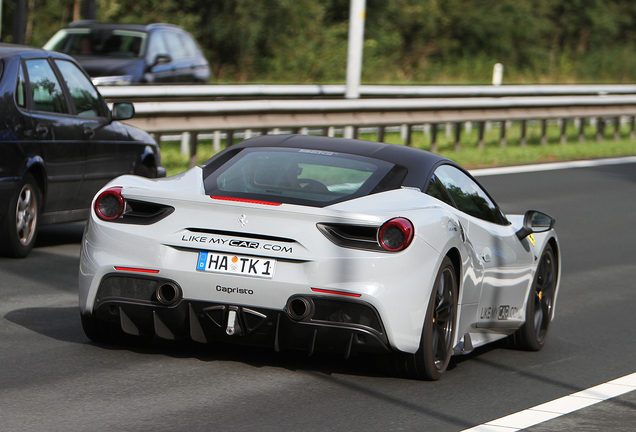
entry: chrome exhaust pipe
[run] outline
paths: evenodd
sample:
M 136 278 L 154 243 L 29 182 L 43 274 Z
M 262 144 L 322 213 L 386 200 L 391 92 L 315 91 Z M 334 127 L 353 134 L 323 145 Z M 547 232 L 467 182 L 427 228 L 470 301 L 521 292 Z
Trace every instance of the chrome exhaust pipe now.
M 312 301 L 307 298 L 298 296 L 291 299 L 288 302 L 286 309 L 287 314 L 294 320 L 300 321 L 313 313 L 314 306 Z
M 162 304 L 166 306 L 170 306 L 176 304 L 181 300 L 182 296 L 182 292 L 180 287 L 176 284 L 172 282 L 167 282 L 160 284 L 155 293 L 158 301 Z

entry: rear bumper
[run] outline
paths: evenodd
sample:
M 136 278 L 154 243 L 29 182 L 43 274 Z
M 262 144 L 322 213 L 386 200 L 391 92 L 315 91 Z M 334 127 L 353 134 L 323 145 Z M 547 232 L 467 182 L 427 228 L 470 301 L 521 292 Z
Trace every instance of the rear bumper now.
M 289 306 L 281 310 L 181 298 L 181 289 L 176 282 L 168 279 L 152 277 L 130 277 L 119 274 L 109 274 L 102 279 L 93 307 L 93 317 L 119 325 L 125 333 L 178 340 L 189 339 L 202 343 L 225 342 L 259 346 L 269 346 L 277 351 L 285 349 L 305 350 L 311 355 L 314 351 L 327 352 L 341 352 L 347 357 L 357 352 L 386 352 L 390 350 L 386 334 L 378 313 L 371 305 L 357 300 L 341 299 L 318 295 L 302 296 L 308 306 L 305 314 L 299 315 L 294 313 Z M 170 291 L 175 293 L 167 302 L 159 290 L 164 286 L 168 286 Z M 299 297 L 291 296 L 290 301 Z

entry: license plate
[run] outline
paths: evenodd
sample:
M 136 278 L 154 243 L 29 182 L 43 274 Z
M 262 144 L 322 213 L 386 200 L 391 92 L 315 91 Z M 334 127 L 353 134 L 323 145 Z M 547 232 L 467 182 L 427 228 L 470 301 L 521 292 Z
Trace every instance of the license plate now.
M 257 277 L 272 278 L 275 271 L 276 263 L 276 259 L 257 257 L 214 253 L 210 252 L 199 252 L 199 257 L 196 270 L 202 271 L 233 274 Z

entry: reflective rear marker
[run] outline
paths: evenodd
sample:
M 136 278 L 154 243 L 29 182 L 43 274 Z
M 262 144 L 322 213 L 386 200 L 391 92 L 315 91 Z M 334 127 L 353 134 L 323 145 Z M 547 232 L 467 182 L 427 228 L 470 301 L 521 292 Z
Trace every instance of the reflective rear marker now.
M 354 297 L 359 298 L 357 297 L 361 297 L 361 294 L 346 292 L 330 290 L 315 288 L 311 288 L 312 291 L 322 293 L 340 295 Z
M 114 266 L 115 270 L 122 271 L 138 272 L 143 273 L 150 273 L 154 274 L 159 273 L 159 270 L 150 269 L 136 268 L 126 267 L 122 267 Z

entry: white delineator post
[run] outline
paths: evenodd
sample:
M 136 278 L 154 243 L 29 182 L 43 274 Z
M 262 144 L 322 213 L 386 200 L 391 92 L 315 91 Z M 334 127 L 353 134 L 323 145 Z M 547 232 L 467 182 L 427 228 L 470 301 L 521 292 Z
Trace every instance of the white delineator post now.
M 502 84 L 503 72 L 503 66 L 501 63 L 497 63 L 494 65 L 493 72 L 493 80 L 492 82 L 494 86 L 499 86 Z
M 366 0 L 351 0 L 350 8 L 349 34 L 346 79 L 345 99 L 355 99 L 359 98 L 359 88 L 361 79 L 361 75 L 363 48 L 364 26 L 366 10 Z M 346 126 L 344 130 L 344 138 L 353 138 L 353 126 Z

